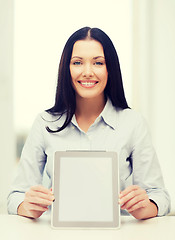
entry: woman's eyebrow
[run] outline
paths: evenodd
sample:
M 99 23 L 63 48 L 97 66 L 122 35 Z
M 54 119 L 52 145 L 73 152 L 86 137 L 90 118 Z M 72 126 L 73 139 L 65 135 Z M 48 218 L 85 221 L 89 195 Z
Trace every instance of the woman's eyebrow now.
M 70 59 L 76 58 L 83 59 L 83 58 L 78 56 L 74 56 Z
M 97 56 L 92 58 L 95 60 L 99 58 L 104 58 L 105 60 L 105 57 L 103 56 Z M 71 59 L 77 58 L 82 59 L 84 58 L 77 56 L 73 56 Z
M 93 59 L 104 58 L 106 57 L 103 56 L 96 56 L 98 57 L 94 57 Z

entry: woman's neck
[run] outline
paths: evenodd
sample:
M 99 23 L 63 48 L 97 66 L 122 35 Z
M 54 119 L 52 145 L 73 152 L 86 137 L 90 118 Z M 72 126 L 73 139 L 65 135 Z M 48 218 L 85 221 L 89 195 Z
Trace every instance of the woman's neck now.
M 87 132 L 89 128 L 100 114 L 103 110 L 106 102 L 105 99 L 104 95 L 103 97 L 99 98 L 88 99 L 77 97 L 76 100 L 76 109 L 75 114 L 77 122 L 79 126 L 83 131 Z
M 76 116 L 87 117 L 87 118 L 95 116 L 98 117 L 100 113 L 101 113 L 104 108 L 106 101 L 104 95 L 103 97 L 95 98 L 85 98 L 77 97 L 76 100 L 76 110 L 75 114 Z

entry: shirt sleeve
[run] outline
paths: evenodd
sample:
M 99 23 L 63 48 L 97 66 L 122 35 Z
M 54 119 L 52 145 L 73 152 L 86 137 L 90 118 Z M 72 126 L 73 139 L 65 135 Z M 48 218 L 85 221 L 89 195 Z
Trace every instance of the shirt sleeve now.
M 133 141 L 134 143 L 132 155 L 133 165 L 133 183 L 145 189 L 150 199 L 154 201 L 158 208 L 158 216 L 162 216 L 168 214 L 170 210 L 170 198 L 168 193 L 164 186 L 164 182 L 159 162 L 155 151 L 152 144 L 151 139 L 146 121 L 143 117 L 139 115 L 138 121 L 136 125 L 135 132 L 133 135 L 134 140 Z
M 24 200 L 25 194 L 26 191 L 32 186 L 42 184 L 43 171 L 45 166 L 46 160 L 46 155 L 44 149 L 44 140 L 42 130 L 42 119 L 40 115 L 38 115 L 34 122 L 34 123 L 25 144 L 22 152 L 20 161 L 17 167 L 17 169 L 14 180 L 12 184 L 10 192 L 7 199 L 7 209 L 9 214 L 17 214 L 17 209 L 20 203 Z

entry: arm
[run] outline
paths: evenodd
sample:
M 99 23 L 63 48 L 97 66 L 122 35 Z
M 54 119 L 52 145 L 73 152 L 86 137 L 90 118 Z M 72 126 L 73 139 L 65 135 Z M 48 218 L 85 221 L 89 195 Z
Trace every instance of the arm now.
M 42 183 L 43 172 L 45 165 L 47 156 L 46 156 L 45 152 L 45 148 L 43 135 L 42 130 L 43 132 L 43 125 L 42 120 L 40 116 L 38 116 L 34 122 L 34 123 L 25 144 L 22 152 L 20 161 L 17 168 L 16 176 L 13 182 L 11 189 L 11 191 L 8 197 L 8 212 L 11 214 L 18 214 L 17 209 L 20 211 L 21 207 L 17 207 L 23 202 L 25 202 L 25 193 L 28 192 L 31 186 L 41 185 Z M 24 204 L 21 205 L 24 206 Z
M 169 195 L 164 187 L 163 179 L 160 167 L 154 148 L 153 148 L 147 125 L 142 117 L 138 115 L 132 135 L 132 173 L 133 185 L 128 187 L 123 191 L 121 192 L 120 199 L 121 208 L 125 209 L 135 217 L 139 219 L 143 219 L 152 217 L 165 215 L 169 212 L 170 208 L 170 200 Z

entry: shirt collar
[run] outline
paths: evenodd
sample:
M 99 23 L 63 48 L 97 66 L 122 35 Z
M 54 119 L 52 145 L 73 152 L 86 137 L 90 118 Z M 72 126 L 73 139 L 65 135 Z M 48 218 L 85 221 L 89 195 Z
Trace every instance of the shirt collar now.
M 96 121 L 101 118 L 105 123 L 111 127 L 111 128 L 116 129 L 117 121 L 117 113 L 116 109 L 112 104 L 112 103 L 109 98 L 108 98 L 104 108 L 100 115 L 99 116 L 96 120 Z M 75 114 L 74 114 L 71 121 L 75 126 L 79 128 L 79 127 L 76 120 Z
M 118 115 L 116 109 L 112 104 L 111 100 L 108 98 L 105 106 L 103 110 L 100 115 L 106 124 L 110 126 L 111 128 L 116 129 L 117 125 L 117 117 Z
M 73 125 L 75 125 L 80 131 L 81 129 L 79 127 L 79 126 L 76 119 L 75 114 L 74 114 L 71 121 Z

